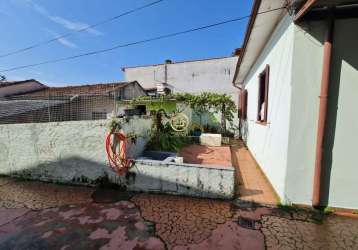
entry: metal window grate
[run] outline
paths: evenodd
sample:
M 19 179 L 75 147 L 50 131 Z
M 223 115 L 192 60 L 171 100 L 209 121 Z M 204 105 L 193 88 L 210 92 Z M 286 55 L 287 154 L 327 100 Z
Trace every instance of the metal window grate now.
M 241 217 L 238 219 L 238 223 L 241 227 L 254 230 L 255 229 L 256 221 L 251 219 Z

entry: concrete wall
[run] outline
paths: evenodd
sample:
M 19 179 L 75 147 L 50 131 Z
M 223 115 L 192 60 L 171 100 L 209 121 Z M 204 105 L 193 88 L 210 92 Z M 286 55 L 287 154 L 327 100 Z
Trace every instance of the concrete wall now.
M 72 122 L 0 125 L 0 174 L 9 175 L 17 175 L 22 177 L 60 182 L 65 182 L 75 183 L 79 182 L 92 183 L 106 174 L 113 175 L 113 173 L 108 166 L 104 143 L 107 130 L 106 125 L 108 121 L 102 120 L 97 121 L 78 121 Z M 124 125 L 123 130 L 128 133 L 133 132 L 139 135 L 145 135 L 150 128 L 152 123 L 151 119 L 135 119 Z M 132 155 L 137 156 L 144 148 L 146 139 L 141 137 L 133 148 Z
M 168 84 L 173 87 L 173 92 L 183 92 L 198 93 L 206 91 L 210 91 L 218 93 L 226 93 L 232 95 L 237 104 L 237 89 L 233 87 L 232 82 L 238 57 L 228 57 L 223 58 L 193 61 L 172 63 L 167 65 L 168 79 Z M 164 69 L 164 64 L 157 65 L 128 68 L 125 68 L 124 74 L 125 76 L 125 81 L 132 81 L 136 80 L 145 88 L 152 88 L 156 87 L 156 84 L 165 82 Z
M 144 160 L 142 161 L 137 161 L 136 166 L 130 170 L 125 182 L 129 190 L 136 191 L 142 191 L 173 194 L 209 198 L 230 199 L 234 198 L 235 184 L 235 171 L 233 167 L 208 166 L 195 164 L 188 164 L 168 163 L 161 161 Z
M 287 164 L 288 166 L 286 176 L 284 197 L 286 202 L 311 205 L 315 159 L 315 154 L 319 101 L 320 86 L 322 73 L 323 54 L 324 22 L 312 22 L 310 23 L 303 23 L 302 26 L 295 26 L 295 38 L 293 55 L 294 59 L 293 64 L 292 81 L 290 84 L 292 89 L 291 98 L 290 117 L 289 115 L 290 125 Z
M 358 122 L 355 109 L 358 105 L 357 95 L 358 91 L 358 58 L 357 53 L 352 53 L 356 48 L 358 40 L 358 35 L 351 31 L 358 28 L 358 19 L 348 19 L 344 20 L 336 20 L 333 51 L 331 79 L 329 93 L 327 125 L 325 136 L 323 156 L 323 170 L 324 180 L 322 184 L 322 205 L 355 209 L 358 208 L 358 201 L 355 197 L 355 191 L 358 187 L 356 179 L 358 172 L 356 161 L 356 149 Z M 325 24 L 323 21 L 311 21 L 295 27 L 295 38 L 292 89 L 292 98 L 290 124 L 288 160 L 288 168 L 286 180 L 285 196 L 287 201 L 302 204 L 311 205 L 315 160 L 319 99 L 322 71 Z
M 0 125 L 0 174 L 45 181 L 87 185 L 95 185 L 105 178 L 111 182 L 124 186 L 131 191 L 157 192 L 202 197 L 229 199 L 234 197 L 234 189 L 235 171 L 233 167 L 212 166 L 208 167 L 194 164 L 182 164 L 166 161 L 142 160 L 136 161 L 135 165 L 125 176 L 119 176 L 112 171 L 108 165 L 104 142 L 107 129 L 105 120 L 97 121 L 77 121 L 73 122 Z M 151 119 L 135 118 L 123 125 L 123 130 L 127 133 L 133 132 L 138 135 L 137 143 L 131 146 L 127 152 L 128 156 L 137 157 L 143 152 L 152 123 Z
M 247 121 L 244 122 L 242 131 L 248 147 L 277 192 L 281 199 L 284 199 L 287 164 L 288 139 L 291 98 L 291 74 L 293 57 L 294 25 L 290 16 L 286 16 L 280 23 L 246 78 L 244 85 L 248 92 Z M 257 123 L 258 97 L 258 76 L 265 68 L 266 64 L 270 65 L 270 72 L 268 106 L 268 121 L 267 125 L 262 125 Z
M 325 134 L 324 160 L 325 178 L 326 181 L 324 186 L 326 194 L 326 203 L 330 206 L 358 209 L 358 199 L 357 197 L 358 183 L 357 179 L 358 175 L 357 151 L 358 133 L 358 56 L 357 50 L 358 42 L 358 18 L 353 19 L 336 20 L 335 27 L 335 33 L 333 43 L 333 54 L 331 84 L 328 109 L 328 125 Z

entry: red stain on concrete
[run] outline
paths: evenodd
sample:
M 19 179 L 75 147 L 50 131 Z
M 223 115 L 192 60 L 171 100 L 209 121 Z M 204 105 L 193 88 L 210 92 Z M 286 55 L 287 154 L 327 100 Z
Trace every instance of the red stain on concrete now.
M 13 201 L 10 194 L 6 196 L 6 202 L 2 200 L 4 192 L 0 193 L 0 249 L 83 249 L 87 250 L 96 249 L 177 249 L 203 249 L 207 250 L 256 249 L 292 249 L 355 249 L 358 244 L 358 220 L 336 216 L 329 216 L 320 224 L 310 223 L 312 212 L 306 211 L 287 211 L 276 208 L 258 207 L 241 208 L 235 207 L 229 202 L 205 199 L 147 194 L 140 194 L 134 195 L 131 201 L 122 201 L 114 203 L 97 204 L 90 201 L 84 204 L 64 205 L 64 200 L 49 198 L 56 196 L 56 192 L 67 193 L 67 187 L 54 185 L 47 195 L 42 194 L 46 199 L 40 202 L 42 208 L 38 207 L 39 196 L 35 194 L 36 199 L 21 200 L 27 196 L 18 195 L 18 185 L 14 185 L 15 181 L 8 181 L 3 185 L 13 185 L 6 191 L 11 194 L 11 188 L 15 188 Z M 23 186 L 20 181 L 23 192 L 28 194 L 35 190 L 34 186 L 27 184 Z M 35 207 L 41 210 L 31 210 L 23 208 L 24 204 L 30 207 Z M 20 206 L 12 209 L 1 207 L 3 205 Z M 46 208 L 55 204 L 57 208 Z M 29 185 L 31 192 L 25 189 Z M 44 190 L 42 186 L 37 190 Z M 77 191 L 72 187 L 73 192 Z
M 95 231 L 90 234 L 89 238 L 94 240 L 96 239 L 107 238 L 109 237 L 109 233 L 108 230 L 107 230 L 103 228 L 97 228 Z
M 49 232 L 45 232 L 41 237 L 43 239 L 49 238 L 53 233 L 53 231 L 47 231 Z
M 122 214 L 121 210 L 115 208 L 111 208 L 109 209 L 105 209 L 100 212 L 103 214 L 104 214 L 107 220 L 115 220 L 119 218 Z

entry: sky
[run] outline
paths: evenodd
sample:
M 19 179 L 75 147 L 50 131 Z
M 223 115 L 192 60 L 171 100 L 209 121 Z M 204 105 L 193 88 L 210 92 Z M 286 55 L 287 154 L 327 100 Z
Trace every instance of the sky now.
M 0 70 L 85 53 L 91 51 L 105 49 L 120 44 L 127 43 L 223 21 L 227 19 L 242 17 L 250 14 L 253 0 L 165 0 L 158 4 L 123 17 L 114 21 L 73 35 L 43 46 L 16 55 L 0 58 Z M 36 79 L 50 86 L 60 86 L 119 81 L 123 80 L 122 67 L 162 63 L 166 58 L 174 61 L 191 60 L 227 56 L 231 55 L 234 49 L 242 45 L 248 19 L 245 20 L 227 24 L 209 29 L 139 45 L 127 47 L 97 55 L 93 55 L 59 63 L 43 65 L 4 73 L 8 80 Z M 66 33 L 74 31 L 120 14 L 127 11 L 155 1 L 156 0 L 0 0 L 0 55 L 44 41 Z

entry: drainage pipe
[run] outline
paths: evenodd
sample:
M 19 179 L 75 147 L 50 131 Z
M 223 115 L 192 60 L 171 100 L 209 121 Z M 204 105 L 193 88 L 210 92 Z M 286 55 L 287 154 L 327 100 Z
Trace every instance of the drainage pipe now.
M 322 178 L 323 180 L 322 171 L 323 151 L 324 135 L 326 124 L 327 113 L 328 95 L 330 80 L 331 61 L 333 40 L 334 26 L 334 17 L 331 10 L 327 22 L 326 35 L 324 45 L 323 64 L 320 95 L 319 98 L 319 110 L 318 123 L 316 145 L 315 167 L 314 178 L 312 204 L 313 207 L 317 207 L 320 206 L 322 191 Z

